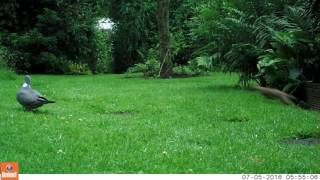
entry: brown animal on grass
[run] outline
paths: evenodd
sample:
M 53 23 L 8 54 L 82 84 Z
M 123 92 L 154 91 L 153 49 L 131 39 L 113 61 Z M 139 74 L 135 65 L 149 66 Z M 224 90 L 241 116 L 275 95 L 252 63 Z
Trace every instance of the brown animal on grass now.
M 291 95 L 277 89 L 264 87 L 258 86 L 254 87 L 254 88 L 261 92 L 263 95 L 269 98 L 275 99 L 279 99 L 280 100 L 284 103 L 288 105 L 295 105 L 299 103 L 299 100 L 295 97 Z

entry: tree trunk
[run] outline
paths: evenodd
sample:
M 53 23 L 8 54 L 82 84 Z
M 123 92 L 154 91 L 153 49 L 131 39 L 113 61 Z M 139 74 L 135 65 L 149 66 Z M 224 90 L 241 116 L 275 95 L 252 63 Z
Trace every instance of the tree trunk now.
M 160 70 L 159 74 L 161 78 L 168 78 L 172 76 L 172 70 L 173 66 L 171 58 L 170 42 L 169 21 L 169 6 L 170 0 L 158 0 L 158 24 L 160 43 Z

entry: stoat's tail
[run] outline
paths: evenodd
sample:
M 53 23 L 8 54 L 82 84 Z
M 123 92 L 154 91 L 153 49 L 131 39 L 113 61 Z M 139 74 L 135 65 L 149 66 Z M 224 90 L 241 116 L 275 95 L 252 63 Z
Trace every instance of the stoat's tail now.
M 258 90 L 265 96 L 272 98 L 276 98 L 280 99 L 283 103 L 288 104 L 298 104 L 300 102 L 297 98 L 292 95 L 286 93 L 277 89 L 270 88 L 258 86 L 254 87 L 254 88 Z

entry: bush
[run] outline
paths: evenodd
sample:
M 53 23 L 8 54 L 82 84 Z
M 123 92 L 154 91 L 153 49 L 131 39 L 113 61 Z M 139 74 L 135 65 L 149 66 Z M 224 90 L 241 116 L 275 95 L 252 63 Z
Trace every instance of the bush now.
M 8 48 L 10 56 L 7 59 L 7 64 L 12 67 L 19 73 L 67 73 L 69 70 L 69 61 L 81 64 L 87 64 L 95 71 L 96 56 L 94 40 L 96 17 L 95 11 L 97 7 L 93 4 L 88 2 L 58 1 L 60 2 L 50 1 L 1 1 L 0 6 L 0 17 L 1 21 L 0 30 L 0 44 Z
M 270 30 L 272 33 L 272 49 L 265 50 L 267 51 L 259 57 L 260 60 L 258 64 L 259 72 L 257 75 L 258 78 L 264 80 L 266 86 L 279 88 L 287 92 L 293 92 L 305 81 L 309 79 L 306 73 L 307 72 L 315 67 L 318 68 L 317 61 L 317 56 L 315 51 L 316 43 L 308 33 L 297 29 L 292 29 L 285 32 Z
M 176 77 L 191 77 L 198 76 L 204 74 L 204 72 L 199 69 L 194 70 L 194 69 L 189 66 L 177 66 L 173 68 L 173 76 Z
M 176 65 L 173 69 L 173 77 L 190 77 L 202 75 L 206 74 L 206 73 L 212 69 L 212 63 L 211 65 L 212 60 L 211 57 L 205 56 L 203 56 L 195 59 L 189 62 L 189 64 L 185 66 L 181 65 Z M 135 73 L 142 73 L 145 78 L 146 78 L 150 77 L 155 78 L 159 77 L 160 65 L 159 61 L 157 59 L 158 55 L 158 51 L 152 48 L 150 48 L 146 54 L 146 56 L 144 56 L 141 52 L 141 57 L 147 61 L 144 63 L 139 63 L 128 69 L 127 73 L 127 77 L 131 77 Z
M 207 71 L 211 71 L 213 68 L 213 58 L 209 56 L 201 56 L 196 58 L 197 67 L 202 70 Z
M 69 70 L 68 64 L 65 58 L 61 57 L 57 57 L 55 54 L 48 52 L 41 52 L 39 56 L 38 57 L 38 61 L 32 65 L 34 67 L 45 70 L 45 73 L 54 73 L 52 74 L 59 73 L 67 73 Z
M 194 38 L 194 44 L 199 44 L 200 46 L 193 54 L 199 57 L 192 62 L 192 66 L 196 67 L 199 61 L 205 65 L 210 62 L 208 57 L 212 57 L 212 65 L 215 66 L 222 62 L 224 67 L 225 72 L 236 72 L 240 73 L 240 79 L 239 83 L 243 85 L 248 85 L 251 80 L 257 80 L 260 85 L 278 88 L 290 93 L 296 90 L 302 82 L 309 81 L 320 82 L 320 75 L 319 71 L 320 67 L 320 44 L 319 25 L 317 19 L 318 6 L 310 1 L 294 0 L 296 1 L 263 1 L 259 2 L 251 0 L 243 1 L 234 1 L 236 0 L 225 1 L 215 0 L 214 3 L 199 3 L 197 10 L 197 15 L 190 24 L 192 28 L 191 33 Z
M 302 84 L 303 75 L 303 71 L 299 68 L 292 65 L 294 61 L 294 59 L 283 59 L 276 57 L 274 57 L 274 53 L 271 49 L 269 53 L 260 57 L 261 60 L 259 61 L 258 66 L 259 72 L 256 77 L 260 80 L 260 84 L 262 84 L 265 86 L 281 89 L 286 92 L 292 93 L 293 92 Z
M 16 75 L 13 71 L 11 71 L 7 65 L 8 58 L 9 54 L 8 50 L 5 47 L 1 46 L 0 47 L 0 79 L 3 80 L 15 80 L 17 78 Z
M 251 80 L 256 78 L 255 77 L 255 76 L 258 72 L 257 64 L 258 62 L 258 58 L 261 51 L 259 48 L 252 44 L 248 44 L 238 43 L 239 44 L 234 44 L 230 50 L 230 51 L 225 54 L 226 63 L 227 63 L 225 68 L 224 71 L 229 72 L 236 72 L 240 73 L 239 85 L 248 86 Z
M 111 34 L 112 32 L 100 30 L 97 30 L 95 34 L 95 40 L 97 51 L 97 72 L 100 73 L 112 73 L 112 68 L 113 70 L 112 64 L 113 66 L 112 57 L 112 45 Z
M 68 72 L 67 70 L 66 74 L 75 75 L 84 75 L 91 74 L 91 72 L 87 64 L 84 64 L 71 62 L 69 63 L 68 64 Z
M 160 63 L 154 58 L 150 58 L 146 63 L 139 63 L 134 66 L 129 68 L 127 72 L 127 74 L 138 73 L 143 73 L 143 74 L 145 78 L 151 77 L 155 78 L 159 76 L 160 67 Z
M 6 68 L 10 69 L 14 67 L 13 63 L 17 58 L 15 54 L 10 52 L 8 48 L 5 47 L 0 45 L 0 67 L 5 68 Z
M 16 80 L 17 78 L 17 76 L 14 72 L 3 67 L 0 67 L 0 80 Z

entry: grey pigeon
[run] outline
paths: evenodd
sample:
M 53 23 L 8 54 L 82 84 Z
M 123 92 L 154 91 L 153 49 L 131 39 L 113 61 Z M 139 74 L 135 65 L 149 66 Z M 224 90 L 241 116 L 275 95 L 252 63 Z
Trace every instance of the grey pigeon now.
M 25 81 L 16 96 L 17 101 L 26 109 L 28 110 L 32 110 L 42 106 L 42 105 L 52 103 L 56 103 L 53 101 L 51 101 L 42 96 L 38 91 L 32 89 L 31 86 L 31 77 L 28 75 L 25 76 Z

